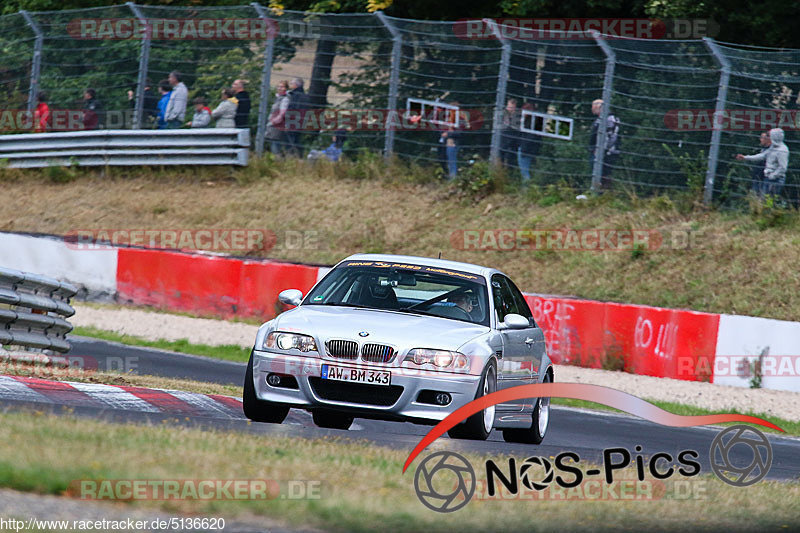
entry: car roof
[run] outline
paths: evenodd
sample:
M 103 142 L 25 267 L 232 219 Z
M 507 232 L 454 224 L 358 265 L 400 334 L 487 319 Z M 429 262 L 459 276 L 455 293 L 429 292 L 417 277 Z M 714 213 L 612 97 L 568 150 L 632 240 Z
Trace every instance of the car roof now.
M 488 277 L 495 273 L 503 273 L 496 269 L 468 263 L 446 260 L 413 256 L 382 254 L 353 254 L 342 261 L 357 260 L 363 260 L 387 262 L 398 262 L 444 268 L 480 275 Z

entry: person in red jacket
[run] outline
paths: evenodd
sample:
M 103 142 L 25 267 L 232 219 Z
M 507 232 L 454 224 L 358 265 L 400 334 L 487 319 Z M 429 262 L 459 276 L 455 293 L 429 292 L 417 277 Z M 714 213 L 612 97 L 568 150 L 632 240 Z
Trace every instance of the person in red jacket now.
M 49 106 L 47 103 L 47 95 L 43 92 L 39 92 L 37 96 L 38 103 L 34 112 L 33 123 L 35 132 L 44 132 L 49 129 L 51 120 L 51 114 Z

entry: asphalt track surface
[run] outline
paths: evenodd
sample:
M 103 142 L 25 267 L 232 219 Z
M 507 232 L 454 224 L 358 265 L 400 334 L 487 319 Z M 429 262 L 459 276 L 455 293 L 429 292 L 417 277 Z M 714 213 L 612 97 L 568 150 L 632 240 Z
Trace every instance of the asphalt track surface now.
M 709 450 L 713 439 L 721 430 L 711 427 L 677 428 L 663 426 L 631 416 L 579 409 L 556 407 L 551 412 L 550 428 L 543 444 L 538 446 L 506 443 L 499 431 L 494 431 L 487 441 L 452 440 L 445 436 L 436 441 L 436 448 L 454 451 L 469 451 L 497 457 L 515 456 L 519 461 L 531 456 L 554 456 L 563 451 L 577 452 L 582 461 L 601 462 L 604 448 L 627 448 L 635 458 L 635 446 L 642 446 L 641 454 L 645 456 L 664 451 L 675 457 L 683 450 L 697 450 L 703 473 L 710 473 Z M 73 409 L 73 414 L 117 422 L 159 422 L 164 419 L 195 427 L 304 438 L 335 436 L 365 441 L 410 452 L 431 427 L 406 423 L 357 419 L 349 431 L 320 429 L 314 426 L 309 413 L 294 408 L 282 425 L 249 423 L 245 418 L 185 417 L 176 420 L 172 415 L 88 407 Z M 71 354 L 96 358 L 100 369 L 118 366 L 121 361 L 134 362 L 136 373 L 225 384 L 242 385 L 246 364 L 218 360 L 73 336 Z M 800 439 L 769 434 L 774 456 L 768 479 L 785 480 L 800 480 Z M 28 402 L 2 400 L 0 404 L 5 409 L 32 407 L 58 412 L 62 409 L 56 405 L 45 406 Z M 738 445 L 732 448 L 733 462 L 749 464 L 753 455 L 749 447 Z

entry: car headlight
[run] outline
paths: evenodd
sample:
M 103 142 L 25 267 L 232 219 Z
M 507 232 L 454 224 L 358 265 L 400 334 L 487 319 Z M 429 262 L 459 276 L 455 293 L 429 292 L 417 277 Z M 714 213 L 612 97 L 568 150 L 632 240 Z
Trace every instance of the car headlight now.
M 295 349 L 304 352 L 317 352 L 317 347 L 314 338 L 308 335 L 274 331 L 268 334 L 263 344 L 263 348 L 270 349 L 288 350 Z
M 421 366 L 430 363 L 438 368 L 458 370 L 461 371 L 469 369 L 469 358 L 465 355 L 459 352 L 454 351 L 420 348 L 416 348 L 409 351 L 405 360 Z

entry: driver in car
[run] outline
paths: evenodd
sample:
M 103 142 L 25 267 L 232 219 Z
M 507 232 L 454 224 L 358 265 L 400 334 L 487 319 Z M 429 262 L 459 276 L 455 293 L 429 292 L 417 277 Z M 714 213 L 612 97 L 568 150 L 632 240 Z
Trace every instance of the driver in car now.
M 448 301 L 454 304 L 460 308 L 464 311 L 472 318 L 473 305 L 471 296 L 468 293 L 462 292 L 449 297 Z

